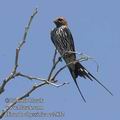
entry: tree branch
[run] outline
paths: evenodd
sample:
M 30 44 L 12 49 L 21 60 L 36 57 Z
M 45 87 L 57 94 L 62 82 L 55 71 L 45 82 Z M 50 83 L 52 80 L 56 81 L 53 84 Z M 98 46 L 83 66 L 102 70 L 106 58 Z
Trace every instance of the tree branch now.
M 11 108 L 19 101 L 25 98 L 30 96 L 30 94 L 38 88 L 47 84 L 49 84 L 56 87 L 60 87 L 66 84 L 67 84 L 69 83 L 56 84 L 54 84 L 58 81 L 54 79 L 55 80 L 51 79 L 52 77 L 51 78 L 53 71 L 54 71 L 56 66 L 60 61 L 61 57 L 57 59 L 59 60 L 56 61 L 56 58 L 57 52 L 55 49 L 55 53 L 53 59 L 53 65 L 49 74 L 48 79 L 44 79 L 39 77 L 34 77 L 24 74 L 20 72 L 17 72 L 18 65 L 19 61 L 19 57 L 20 51 L 24 44 L 25 44 L 27 35 L 31 25 L 33 19 L 37 13 L 38 12 L 36 8 L 35 10 L 31 16 L 28 23 L 27 27 L 25 27 L 25 29 L 24 33 L 23 38 L 19 45 L 16 49 L 15 62 L 12 72 L 8 76 L 7 78 L 3 80 L 3 82 L 0 86 L 0 94 L 4 92 L 4 89 L 7 83 L 14 78 L 19 76 L 22 77 L 32 80 L 35 79 L 33 80 L 38 80 L 41 82 L 35 85 L 33 85 L 33 87 L 27 92 L 22 96 L 17 98 L 16 99 L 13 103 L 9 104 L 7 108 L 3 110 L 2 111 L 0 114 L 0 119 L 3 118 L 3 117 L 8 110 L 9 112 L 10 108 Z
M 47 78 L 48 79 L 46 79 L 39 77 L 34 77 L 30 75 L 23 74 L 22 72 L 18 72 L 17 69 L 19 65 L 19 57 L 21 48 L 23 48 L 23 47 L 26 42 L 26 38 L 28 34 L 31 24 L 33 19 L 37 13 L 38 12 L 37 9 L 35 9 L 30 18 L 28 22 L 27 27 L 25 27 L 25 29 L 23 37 L 21 41 L 16 49 L 16 53 L 15 58 L 14 66 L 12 71 L 8 77 L 4 79 L 2 84 L 0 86 L 0 94 L 4 92 L 4 89 L 7 83 L 11 80 L 16 77 L 23 77 L 30 80 L 37 80 L 40 82 L 38 83 L 33 85 L 32 88 L 20 97 L 16 98 L 12 103 L 8 105 L 8 107 L 3 110 L 2 111 L 0 114 L 0 119 L 3 118 L 4 115 L 16 104 L 18 103 L 16 102 L 23 100 L 23 99 L 28 97 L 37 89 L 45 85 L 51 85 L 55 87 L 59 87 L 63 86 L 70 83 L 65 82 L 61 84 L 56 84 L 56 83 L 58 80 L 56 78 L 60 72 L 70 65 L 71 64 L 76 63 L 74 62 L 81 61 L 79 62 L 85 61 L 90 59 L 94 59 L 86 55 L 84 55 L 81 53 L 79 53 L 71 51 L 66 51 L 64 54 L 57 58 L 56 55 L 57 57 L 57 51 L 56 49 L 53 57 L 53 63 L 51 69 Z M 60 68 L 55 72 L 56 66 L 57 66 L 59 62 L 61 62 L 62 59 L 66 53 L 72 54 L 76 54 L 80 55 L 80 58 L 74 61 L 67 64 Z
M 18 73 L 17 76 L 21 76 L 31 80 L 32 79 L 36 79 L 44 82 L 34 85 L 33 86 L 30 90 L 20 97 L 16 98 L 16 100 L 10 104 L 9 104 L 7 108 L 3 110 L 2 111 L 0 114 L 0 119 L 3 118 L 3 117 L 5 114 L 6 113 L 16 104 L 18 103 L 16 102 L 20 102 L 19 101 L 24 99 L 25 98 L 29 97 L 35 90 L 47 84 L 48 84 L 52 85 L 56 87 L 60 87 L 66 84 L 70 84 L 69 83 L 65 83 L 57 85 L 58 84 L 54 84 L 58 81 L 56 80 L 51 80 L 51 82 L 47 80 L 39 78 L 33 77 L 28 76 L 20 73 Z
M 56 48 L 54 53 L 53 60 L 53 65 L 54 65 L 56 61 L 57 52 Z
M 69 63 L 58 69 L 58 70 L 54 75 L 52 79 L 55 79 L 62 70 L 63 70 L 70 65 L 79 61 L 81 62 L 89 60 L 89 58 L 87 57 L 82 58 L 82 57 L 74 61 Z
M 4 91 L 6 84 L 11 80 L 16 77 L 17 67 L 18 69 L 18 63 L 20 51 L 24 44 L 25 44 L 27 35 L 30 27 L 33 19 L 37 13 L 38 12 L 37 9 L 38 8 L 36 8 L 30 18 L 28 24 L 26 28 L 25 26 L 24 36 L 23 34 L 23 39 L 22 39 L 20 44 L 19 45 L 16 49 L 15 62 L 12 72 L 11 72 L 9 76 L 8 74 L 8 77 L 4 79 L 2 84 L 0 86 L 0 93 L 1 95 Z

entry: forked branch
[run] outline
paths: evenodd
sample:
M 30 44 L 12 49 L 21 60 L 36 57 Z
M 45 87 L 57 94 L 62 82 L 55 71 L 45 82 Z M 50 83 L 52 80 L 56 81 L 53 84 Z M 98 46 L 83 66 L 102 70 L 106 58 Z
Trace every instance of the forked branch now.
M 88 56 L 81 53 L 74 52 L 72 51 L 68 51 L 61 56 L 59 57 L 57 57 L 57 51 L 56 49 L 53 57 L 53 63 L 50 71 L 47 78 L 46 79 L 39 77 L 35 77 L 34 75 L 34 77 L 30 75 L 27 75 L 21 72 L 17 71 L 17 69 L 19 65 L 19 58 L 20 52 L 23 47 L 26 42 L 26 40 L 31 24 L 33 20 L 33 19 L 38 12 L 37 9 L 35 9 L 30 18 L 26 27 L 25 28 L 23 37 L 21 41 L 16 49 L 16 52 L 14 65 L 11 73 L 4 79 L 2 84 L 0 86 L 0 94 L 3 93 L 5 88 L 6 84 L 14 78 L 17 77 L 21 77 L 31 80 L 37 80 L 38 82 L 38 83 L 33 85 L 32 88 L 20 97 L 16 98 L 12 103 L 8 105 L 8 107 L 3 110 L 2 111 L 0 114 L 0 119 L 3 118 L 4 115 L 18 102 L 24 99 L 25 98 L 29 97 L 35 90 L 41 87 L 46 85 L 50 85 L 55 87 L 59 87 L 63 86 L 70 83 L 65 82 L 61 84 L 55 84 L 59 81 L 56 78 L 61 71 L 65 69 L 69 65 L 74 63 L 78 61 L 83 62 L 81 61 L 86 61 L 90 59 L 94 60 L 96 62 L 97 66 L 98 66 L 97 62 L 92 58 Z M 72 53 L 80 55 L 80 58 L 75 61 L 69 63 L 65 65 L 57 70 L 56 69 L 57 65 L 61 62 L 61 60 L 64 56 L 66 53 L 70 53 L 70 54 Z M 109 93 L 109 90 L 98 81 L 96 79 L 96 81 L 104 87 Z M 111 91 L 110 93 L 112 94 Z
M 26 41 L 26 38 L 28 33 L 33 19 L 37 13 L 38 13 L 37 8 L 36 8 L 30 18 L 28 24 L 25 28 L 23 37 L 20 43 L 16 49 L 15 61 L 14 66 L 12 72 L 7 76 L 9 77 L 6 77 L 3 81 L 3 82 L 0 86 L 0 93 L 1 95 L 4 91 L 6 84 L 14 78 L 15 78 L 17 74 L 17 70 L 19 63 L 18 65 L 19 60 L 19 56 L 21 48 L 22 48 Z

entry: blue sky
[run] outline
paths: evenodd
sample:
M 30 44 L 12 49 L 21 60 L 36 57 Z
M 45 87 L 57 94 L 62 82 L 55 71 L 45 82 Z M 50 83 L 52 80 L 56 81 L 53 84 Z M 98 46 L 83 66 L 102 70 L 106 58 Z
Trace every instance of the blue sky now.
M 9 1 L 5 0 L 0 0 L 0 32 L 1 30 L 0 39 L 1 42 L 0 47 L 0 83 L 10 72 L 13 66 L 14 62 L 15 53 L 15 49 L 22 37 L 24 29 L 33 10 L 33 9 L 37 7 L 39 11 L 32 24 L 29 34 L 27 38 L 27 42 L 22 50 L 20 55 L 19 70 L 27 74 L 35 76 L 40 76 L 46 79 L 51 67 L 54 48 L 51 42 L 50 37 L 50 33 L 51 29 L 55 27 L 52 21 L 59 16 L 64 16 L 68 20 L 69 26 L 73 35 L 76 48 L 77 51 L 85 53 L 95 58 L 100 65 L 99 72 L 96 72 L 96 66 L 93 62 L 89 61 L 84 63 L 87 69 L 92 73 L 108 88 L 113 92 L 114 96 L 110 96 L 101 86 L 94 81 L 94 82 L 89 81 L 82 78 L 78 78 L 78 82 L 81 89 L 86 99 L 87 103 L 84 103 L 80 96 L 74 83 L 67 69 L 58 76 L 59 83 L 68 82 L 71 83 L 60 88 L 56 88 L 52 86 L 48 86 L 42 87 L 34 92 L 31 96 L 33 98 L 43 98 L 45 102 L 41 104 L 45 107 L 43 112 L 52 112 L 61 111 L 65 113 L 65 117 L 61 117 L 58 119 L 65 120 L 71 120 L 75 119 L 92 120 L 103 120 L 107 119 L 111 120 L 116 119 L 114 120 L 120 119 L 120 113 L 119 115 L 120 108 L 119 104 L 120 98 L 120 87 L 119 89 L 120 79 L 119 72 L 120 62 L 119 64 L 120 58 L 119 54 L 120 48 L 120 14 L 119 16 L 120 6 L 119 8 L 120 0 L 59 0 L 61 1 L 54 0 L 50 1 L 46 0 L 22 0 L 18 1 L 14 0 Z M 6 91 L 0 96 L 0 110 L 6 106 L 5 99 L 7 98 L 15 98 L 22 95 L 25 92 L 30 89 L 32 85 L 35 81 L 30 81 L 26 79 L 22 78 L 16 78 L 9 83 L 6 87 Z M 25 119 L 25 120 L 30 118 L 12 117 L 7 118 L 3 118 L 4 120 Z M 53 120 L 57 118 L 52 117 L 50 118 L 44 118 Z M 38 117 L 37 119 L 44 119 Z

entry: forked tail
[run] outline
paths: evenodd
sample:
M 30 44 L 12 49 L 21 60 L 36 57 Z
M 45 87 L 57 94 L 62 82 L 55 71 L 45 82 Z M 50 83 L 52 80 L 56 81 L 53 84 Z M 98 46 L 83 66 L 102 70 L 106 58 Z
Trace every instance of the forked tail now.
M 84 79 L 89 78 L 92 82 L 94 80 L 98 82 L 107 92 L 113 96 L 113 95 L 109 89 L 107 88 L 96 78 L 87 70 L 86 71 L 86 67 L 85 69 L 78 61 L 75 65 L 75 71 L 74 71 L 76 75 L 76 79 L 78 76 L 82 77 L 86 78 Z
M 84 101 L 85 103 L 86 101 L 80 89 L 76 80 L 75 78 L 74 81 L 76 85 L 81 96 Z

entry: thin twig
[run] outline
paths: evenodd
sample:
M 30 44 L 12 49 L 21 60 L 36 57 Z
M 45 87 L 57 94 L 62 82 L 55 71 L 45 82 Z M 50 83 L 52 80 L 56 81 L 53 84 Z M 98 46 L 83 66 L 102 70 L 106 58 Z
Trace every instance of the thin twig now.
M 55 79 L 51 79 L 53 73 L 58 63 L 62 61 L 61 60 L 65 55 L 65 54 L 69 52 L 67 51 L 62 54 L 64 55 L 62 55 L 59 57 L 58 57 L 57 61 L 55 60 L 57 52 L 56 54 L 56 50 L 54 54 L 53 63 L 54 63 L 50 71 L 50 74 L 48 76 L 48 82 L 49 80 L 53 80 Z
M 6 113 L 16 104 L 17 104 L 17 102 L 25 98 L 30 96 L 35 90 L 45 85 L 51 85 L 56 87 L 60 87 L 70 83 L 67 83 L 67 82 L 60 84 L 56 84 L 57 81 L 59 81 L 55 79 L 60 72 L 67 67 L 68 67 L 68 65 L 72 64 L 78 61 L 82 62 L 83 61 L 89 60 L 90 59 L 94 59 L 92 58 L 87 56 L 83 56 L 83 53 L 79 53 L 71 51 L 67 51 L 56 60 L 57 52 L 57 51 L 56 49 L 53 57 L 53 64 L 47 79 L 44 79 L 39 77 L 35 77 L 28 75 L 22 73 L 17 71 L 19 60 L 19 56 L 21 48 L 23 47 L 26 41 L 26 38 L 28 34 L 32 21 L 34 17 L 37 13 L 38 12 L 36 8 L 29 20 L 27 27 L 25 27 L 25 29 L 23 37 L 20 43 L 16 49 L 15 61 L 13 69 L 9 76 L 4 80 L 3 81 L 2 85 L 0 87 L 0 95 L 4 90 L 5 86 L 7 83 L 8 82 L 14 78 L 19 76 L 22 77 L 26 78 L 30 80 L 39 80 L 39 83 L 32 86 L 32 88 L 23 95 L 20 97 L 16 98 L 16 100 L 10 104 L 9 104 L 7 108 L 3 110 L 0 114 L 0 119 L 3 118 L 3 117 L 5 114 Z M 53 74 L 58 64 L 64 56 L 65 55 L 67 54 L 65 53 L 70 53 L 70 54 L 72 53 L 81 55 L 80 59 L 76 60 L 65 65 L 58 70 L 54 75 Z M 51 76 L 53 75 L 53 77 Z
M 19 56 L 20 51 L 24 44 L 25 44 L 27 35 L 31 24 L 34 17 L 37 13 L 37 9 L 36 8 L 29 20 L 27 27 L 26 26 L 22 41 L 21 42 L 17 48 L 16 50 L 15 63 L 12 71 L 10 75 L 4 80 L 2 85 L 0 87 L 0 92 L 1 94 L 4 90 L 5 86 L 7 83 L 8 82 L 14 78 L 19 76 L 32 80 L 34 79 L 42 81 L 42 83 L 37 84 L 32 87 L 27 93 L 22 96 L 18 98 L 5 109 L 0 113 L 0 118 L 4 118 L 3 117 L 8 110 L 12 107 L 19 101 L 27 97 L 29 97 L 29 96 L 33 91 L 42 86 L 48 84 L 52 85 L 56 87 L 58 87 L 62 86 L 66 84 L 67 84 L 69 83 L 58 84 L 60 85 L 54 84 L 58 81 L 54 79 L 55 80 L 51 79 L 51 76 L 53 72 L 54 71 L 56 66 L 59 62 L 62 57 L 59 57 L 57 61 L 55 60 L 56 58 L 57 52 L 55 52 L 54 57 L 54 61 L 53 66 L 49 74 L 48 79 L 38 78 L 40 77 L 34 77 L 23 74 L 19 72 L 17 72 Z
M 68 51 L 64 52 L 60 57 L 59 56 L 57 61 L 55 61 L 56 53 L 55 51 L 54 55 L 53 62 L 56 62 L 54 63 L 50 71 L 50 73 L 48 77 L 48 82 L 50 80 L 54 80 L 54 76 L 53 78 L 52 75 L 57 65 L 66 54 L 72 54 L 70 53 L 80 54 L 79 53 L 72 51 Z M 85 57 L 81 56 L 81 58 L 78 60 L 85 61 L 89 59 L 91 59 L 91 57 L 85 56 L 83 56 Z M 70 63 L 71 65 L 74 61 Z M 56 77 L 58 75 L 53 75 Z M 65 68 L 68 66 L 66 65 L 65 64 L 66 67 Z M 65 67 L 61 68 L 64 69 L 64 68 Z M 79 55 L 83 55 L 81 54 Z M 69 63 L 68 62 L 68 64 L 69 64 Z M 60 69 L 60 71 L 61 71 L 61 70 Z M 51 77 L 52 77 L 52 78 L 51 79 Z
M 50 71 L 50 74 L 48 76 L 48 81 L 53 80 L 51 78 L 54 71 L 57 65 L 60 61 L 62 57 L 59 57 L 58 59 L 53 65 Z
M 55 77 L 58 76 L 59 73 L 63 70 L 70 65 L 79 61 L 81 62 L 86 61 L 90 58 L 85 57 L 87 58 L 80 58 L 67 64 L 62 67 L 56 72 L 52 78 L 53 79 L 57 78 Z
M 27 93 L 22 96 L 18 98 L 16 98 L 16 100 L 10 104 L 9 104 L 7 108 L 3 110 L 2 111 L 0 115 L 0 119 L 3 118 L 3 117 L 5 114 L 6 113 L 19 101 L 27 97 L 29 97 L 32 92 L 39 87 L 43 86 L 44 85 L 48 83 L 44 82 L 43 83 L 36 85 L 33 86 Z
M 18 69 L 18 64 L 19 60 L 18 62 L 19 58 L 19 54 L 21 49 L 25 43 L 26 42 L 26 38 L 28 34 L 29 29 L 31 25 L 33 19 L 37 13 L 38 12 L 37 9 L 35 9 L 32 15 L 29 20 L 27 27 L 25 29 L 23 37 L 20 44 L 19 45 L 16 49 L 15 62 L 12 72 L 11 72 L 9 76 L 8 74 L 8 77 L 3 80 L 3 82 L 0 86 L 0 93 L 1 95 L 4 91 L 6 84 L 11 80 L 16 77 L 17 67 Z
M 3 110 L 2 111 L 0 114 L 0 119 L 3 118 L 4 115 L 16 104 L 20 101 L 24 99 L 25 98 L 29 97 L 35 90 L 47 84 L 50 84 L 56 87 L 60 87 L 66 84 L 70 84 L 69 83 L 65 83 L 58 85 L 54 83 L 58 81 L 54 80 L 55 81 L 52 80 L 51 82 L 47 80 L 44 80 L 44 82 L 34 85 L 33 86 L 30 90 L 20 97 L 16 98 L 16 100 L 7 106 L 8 107 Z M 24 77 L 27 77 L 29 79 L 37 79 L 34 77 L 29 77 L 25 75 Z M 19 73 L 19 75 L 20 75 L 20 74 Z M 21 73 L 21 75 L 22 75 L 22 74 Z
M 46 79 L 38 77 L 34 77 L 29 75 L 24 74 L 19 72 L 20 73 L 16 73 L 16 76 L 18 76 L 26 78 L 30 80 L 37 80 L 43 82 L 45 82 L 55 87 L 59 87 L 64 85 L 62 84 L 66 85 L 64 84 L 68 84 L 68 83 L 56 84 L 55 83 L 59 80 L 55 80 L 55 78 L 53 81 L 53 79 L 49 81 Z M 50 83 L 50 81 L 51 81 L 51 82 Z
M 18 72 L 16 75 L 16 76 L 20 76 L 26 78 L 30 80 L 35 80 L 42 81 L 42 82 L 47 80 L 39 77 L 35 77 L 21 73 L 22 72 Z
M 86 57 L 90 58 L 88 59 L 91 60 L 95 63 L 97 67 L 96 66 L 97 70 L 98 73 L 99 68 L 99 64 L 98 63 L 94 58 L 83 53 L 81 53 L 73 51 L 68 51 L 68 53 L 72 53 L 80 55 L 80 58 L 84 57 L 82 58 Z
M 57 52 L 56 48 L 54 53 L 53 60 L 53 65 L 54 65 L 56 61 Z

